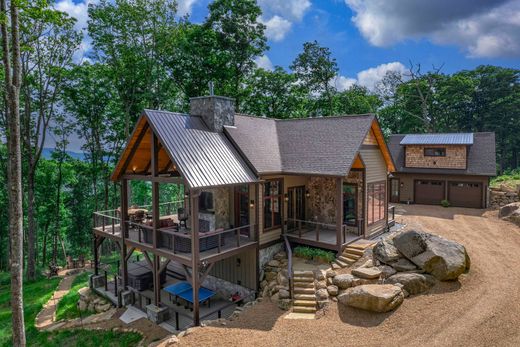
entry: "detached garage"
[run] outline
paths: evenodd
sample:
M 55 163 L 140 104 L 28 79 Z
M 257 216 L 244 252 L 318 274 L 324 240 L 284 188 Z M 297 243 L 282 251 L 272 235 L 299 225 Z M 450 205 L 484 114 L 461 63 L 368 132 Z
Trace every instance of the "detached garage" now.
M 389 199 L 393 202 L 439 205 L 442 200 L 447 200 L 450 206 L 472 208 L 486 208 L 488 204 L 488 190 L 490 177 L 496 176 L 495 139 L 494 133 L 490 132 L 480 133 L 422 134 L 394 135 L 389 136 L 388 146 L 395 164 L 396 172 L 391 173 L 389 185 L 392 189 Z

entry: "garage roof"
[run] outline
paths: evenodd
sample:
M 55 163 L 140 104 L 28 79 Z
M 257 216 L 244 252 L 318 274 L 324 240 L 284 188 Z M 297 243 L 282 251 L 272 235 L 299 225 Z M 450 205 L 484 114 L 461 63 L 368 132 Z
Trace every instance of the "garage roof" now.
M 441 145 L 445 144 L 456 145 L 472 145 L 474 141 L 473 133 L 437 133 L 433 134 L 407 134 L 400 142 L 401 145 Z

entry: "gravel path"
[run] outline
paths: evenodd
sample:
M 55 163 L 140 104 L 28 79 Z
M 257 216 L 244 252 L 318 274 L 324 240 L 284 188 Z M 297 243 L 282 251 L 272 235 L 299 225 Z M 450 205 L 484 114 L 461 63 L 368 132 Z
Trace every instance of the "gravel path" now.
M 269 302 L 264 302 L 247 310 L 236 321 L 230 322 L 225 326 L 199 328 L 191 334 L 180 339 L 180 346 L 346 346 L 350 345 L 363 346 L 383 345 L 388 346 L 520 346 L 520 278 L 518 270 L 520 266 L 520 228 L 512 224 L 498 220 L 496 211 L 486 212 L 479 210 L 416 205 L 398 207 L 405 213 L 396 220 L 406 223 L 408 228 L 415 228 L 434 233 L 465 244 L 471 258 L 472 266 L 469 274 L 461 276 L 458 281 L 441 283 L 432 289 L 429 293 L 408 298 L 396 311 L 383 314 L 375 314 L 331 304 L 324 316 L 316 320 L 283 320 L 284 313 Z

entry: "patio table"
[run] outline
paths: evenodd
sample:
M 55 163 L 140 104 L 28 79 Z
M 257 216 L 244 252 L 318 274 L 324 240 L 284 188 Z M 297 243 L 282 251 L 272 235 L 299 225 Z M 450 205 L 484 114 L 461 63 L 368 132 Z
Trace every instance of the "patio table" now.
M 191 284 L 187 282 L 181 282 L 165 287 L 164 289 L 169 295 L 171 301 L 172 294 L 175 298 L 176 305 L 179 305 L 178 298 L 182 299 L 189 303 L 193 304 L 193 290 Z M 204 287 L 199 287 L 199 303 L 208 302 L 208 307 L 210 307 L 210 302 L 211 298 L 217 294 L 216 293 Z

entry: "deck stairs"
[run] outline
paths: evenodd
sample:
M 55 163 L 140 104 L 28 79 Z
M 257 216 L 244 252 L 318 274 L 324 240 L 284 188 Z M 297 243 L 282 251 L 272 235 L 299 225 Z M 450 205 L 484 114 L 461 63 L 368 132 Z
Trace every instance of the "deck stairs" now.
M 354 243 L 349 245 L 344 249 L 342 253 L 338 255 L 336 259 L 332 264 L 334 269 L 344 268 L 350 266 L 360 259 L 363 255 L 366 249 L 372 246 L 372 243 Z
M 317 308 L 316 297 L 315 276 L 313 271 L 294 271 L 293 284 L 293 306 L 292 310 L 294 313 L 305 314 L 310 314 L 315 315 Z

